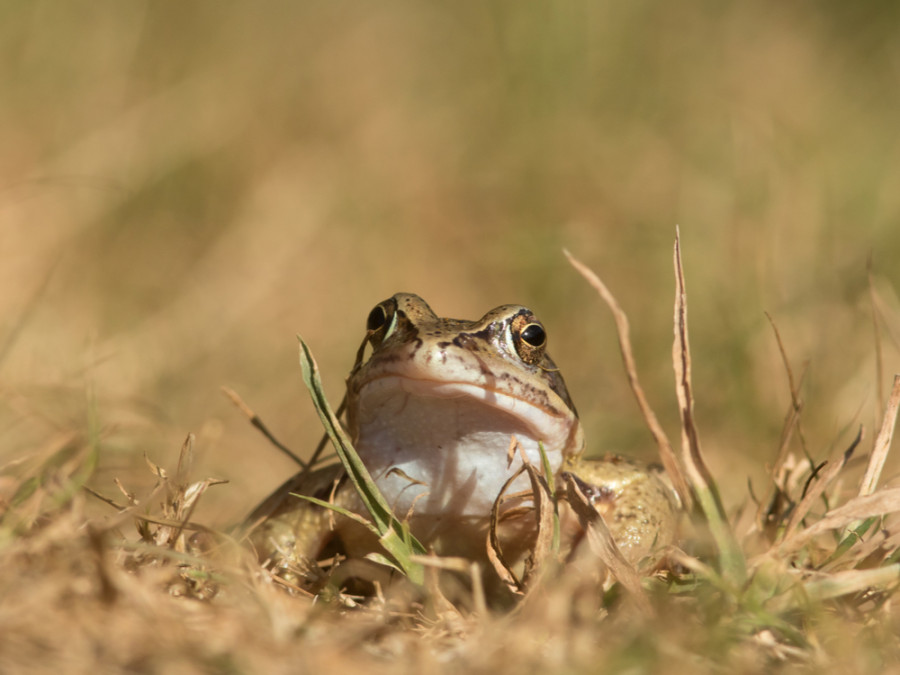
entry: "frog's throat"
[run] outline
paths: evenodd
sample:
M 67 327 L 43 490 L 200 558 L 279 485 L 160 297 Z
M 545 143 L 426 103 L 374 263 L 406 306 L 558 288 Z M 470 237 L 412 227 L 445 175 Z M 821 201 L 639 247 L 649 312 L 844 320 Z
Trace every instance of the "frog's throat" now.
M 404 392 L 410 396 L 421 396 L 440 399 L 452 399 L 465 398 L 501 412 L 517 420 L 531 439 L 542 444 L 548 455 L 564 459 L 578 454 L 582 451 L 583 439 L 580 424 L 575 413 L 561 402 L 557 408 L 548 400 L 546 405 L 509 391 L 483 384 L 461 381 L 451 381 L 409 376 L 393 373 L 387 373 L 369 379 L 358 391 L 360 407 L 364 407 L 363 400 L 374 390 Z
M 578 420 L 572 413 L 555 415 L 529 401 L 502 391 L 466 382 L 411 378 L 392 374 L 370 380 L 351 395 L 349 425 L 357 451 L 395 511 L 446 521 L 465 516 L 486 518 L 504 485 L 517 471 L 524 455 L 533 466 L 542 466 L 541 443 L 551 472 L 555 474 L 566 457 L 581 450 L 581 432 Z M 529 479 L 523 473 L 508 486 L 508 494 L 529 489 Z M 511 436 L 516 436 L 519 447 L 510 453 Z

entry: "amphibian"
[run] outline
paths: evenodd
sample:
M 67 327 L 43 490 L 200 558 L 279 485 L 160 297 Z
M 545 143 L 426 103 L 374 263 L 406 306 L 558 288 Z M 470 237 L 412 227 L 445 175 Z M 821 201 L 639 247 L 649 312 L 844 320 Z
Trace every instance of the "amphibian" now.
M 359 455 L 399 519 L 408 518 L 413 534 L 441 554 L 483 558 L 490 511 L 505 482 L 521 466 L 523 453 L 534 466 L 541 466 L 540 442 L 553 473 L 571 472 L 593 489 L 593 495 L 625 557 L 635 561 L 673 538 L 678 510 L 671 491 L 657 473 L 641 463 L 614 455 L 601 460 L 583 460 L 584 438 L 581 424 L 562 376 L 547 352 L 547 329 L 526 306 L 500 305 L 475 321 L 441 318 L 416 294 L 399 293 L 375 306 L 367 317 L 364 345 L 372 349 L 367 359 L 362 350 L 347 382 L 346 427 Z M 251 538 L 261 557 L 281 567 L 318 557 L 329 542 L 338 537 L 345 551 L 361 554 L 377 546 L 361 526 L 291 495 L 298 492 L 326 499 L 368 516 L 339 464 L 294 476 L 256 509 L 250 520 L 258 524 Z M 518 534 L 527 550 L 534 519 L 521 513 Z M 529 478 L 523 474 L 507 488 L 507 493 L 529 490 Z

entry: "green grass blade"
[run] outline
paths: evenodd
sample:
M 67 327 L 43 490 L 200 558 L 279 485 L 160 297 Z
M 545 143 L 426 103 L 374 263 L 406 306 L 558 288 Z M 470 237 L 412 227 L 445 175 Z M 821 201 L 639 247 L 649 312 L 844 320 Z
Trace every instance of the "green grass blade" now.
M 553 532 L 551 545 L 551 549 L 555 555 L 559 553 L 561 543 L 560 539 L 561 537 L 558 505 L 556 497 L 555 479 L 543 443 L 539 441 L 538 445 L 544 476 L 547 482 L 549 494 L 553 502 Z
M 335 512 L 356 522 L 364 526 L 377 536 L 380 536 L 378 529 L 368 520 L 356 513 L 327 501 L 308 495 L 292 492 L 291 495 L 298 498 Z
M 865 520 L 847 534 L 840 542 L 835 550 L 824 563 L 818 567 L 823 568 L 836 561 L 846 554 L 857 542 L 861 541 L 866 532 L 881 518 L 874 516 Z
M 425 547 L 409 532 L 407 527 L 395 516 L 387 502 L 381 494 L 370 474 L 353 448 L 352 444 L 326 399 L 316 363 L 306 343 L 298 336 L 300 347 L 300 362 L 304 381 L 325 430 L 360 498 L 374 520 L 373 525 L 383 547 L 395 559 L 412 582 L 419 584 L 424 583 L 424 567 L 411 559 L 413 555 L 426 553 Z

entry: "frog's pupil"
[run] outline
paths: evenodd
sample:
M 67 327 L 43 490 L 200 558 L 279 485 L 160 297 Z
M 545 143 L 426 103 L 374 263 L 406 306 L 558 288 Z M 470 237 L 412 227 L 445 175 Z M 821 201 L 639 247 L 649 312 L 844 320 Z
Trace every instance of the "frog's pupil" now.
M 369 313 L 366 324 L 367 330 L 372 331 L 376 331 L 386 324 L 387 317 L 384 308 L 380 305 L 378 305 Z
M 546 334 L 544 330 L 540 325 L 532 323 L 524 327 L 520 334 L 522 340 L 533 347 L 539 347 L 543 346 L 546 340 Z

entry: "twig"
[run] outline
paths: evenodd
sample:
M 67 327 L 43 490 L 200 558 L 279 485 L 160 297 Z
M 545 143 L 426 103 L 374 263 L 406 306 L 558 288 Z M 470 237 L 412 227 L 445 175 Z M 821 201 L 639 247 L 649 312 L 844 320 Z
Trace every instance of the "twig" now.
M 799 393 L 799 387 L 805 377 L 806 371 L 806 363 L 801 374 L 799 382 L 795 382 L 792 369 L 778 328 L 773 318 L 768 312 L 764 312 L 764 314 L 771 325 L 787 376 L 791 398 L 791 405 L 796 417 L 795 423 L 803 452 L 808 455 L 806 451 L 807 446 L 800 422 L 800 417 L 803 407 L 803 402 L 800 398 Z M 780 460 L 787 447 L 783 445 L 779 454 Z
M 110 506 L 120 512 L 125 511 L 128 507 L 119 504 L 111 498 L 107 497 L 91 488 L 85 485 L 82 489 L 89 494 Z
M 212 535 L 217 535 L 216 531 L 208 526 L 197 522 L 171 519 L 163 517 L 154 516 L 146 513 L 133 513 L 132 516 L 137 519 L 147 522 L 175 529 L 197 531 L 208 533 Z
M 861 482 L 859 492 L 860 496 L 872 494 L 880 476 L 889 451 L 900 405 L 900 374 L 896 374 L 894 378 L 892 392 L 885 411 L 881 428 L 875 442 L 866 471 Z
M 629 336 L 630 332 L 629 323 L 626 315 L 613 295 L 595 273 L 565 250 L 563 251 L 570 263 L 588 282 L 598 293 L 612 312 L 617 330 L 619 344 L 630 386 L 645 420 L 659 448 L 661 461 L 670 479 L 686 510 L 691 510 L 693 502 L 689 487 L 674 451 L 659 421 L 649 404 L 640 384 Z
M 292 451 L 276 439 L 263 422 L 241 398 L 235 391 L 222 385 L 221 389 L 226 396 L 247 416 L 253 426 L 254 426 L 278 449 L 289 457 L 302 468 L 306 469 L 308 465 L 298 456 Z
M 793 406 L 795 410 L 800 411 L 802 404 L 798 395 L 798 389 L 795 385 L 792 369 L 783 344 L 778 328 L 770 314 L 766 311 L 763 311 L 773 330 L 782 360 L 788 379 L 790 392 Z

